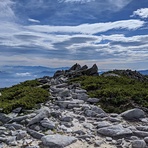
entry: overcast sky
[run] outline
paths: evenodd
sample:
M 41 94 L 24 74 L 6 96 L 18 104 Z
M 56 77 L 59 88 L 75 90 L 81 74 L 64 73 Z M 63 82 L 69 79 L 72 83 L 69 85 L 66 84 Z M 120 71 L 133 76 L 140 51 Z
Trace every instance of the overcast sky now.
M 86 64 L 90 66 L 95 63 L 102 69 L 128 68 L 133 69 L 148 69 L 148 0 L 0 0 L 0 65 L 27 65 L 55 67 L 70 66 L 75 63 Z

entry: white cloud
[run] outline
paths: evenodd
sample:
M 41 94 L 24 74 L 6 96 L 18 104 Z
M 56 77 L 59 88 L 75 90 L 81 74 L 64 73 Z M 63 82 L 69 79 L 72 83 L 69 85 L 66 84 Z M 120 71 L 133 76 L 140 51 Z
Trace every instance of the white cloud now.
M 40 23 L 40 21 L 38 20 L 33 19 L 29 18 L 28 21 L 36 23 Z
M 74 3 L 75 2 L 86 3 L 91 2 L 96 0 L 59 0 L 59 2 L 64 2 L 68 3 L 66 2 Z
M 24 72 L 26 73 L 16 73 L 17 76 L 23 77 L 27 76 L 31 76 L 32 75 L 28 72 Z
M 133 15 L 132 13 L 131 17 L 138 16 L 142 18 L 148 18 L 148 8 L 143 8 L 139 9 L 133 12 Z
M 90 34 L 94 34 L 109 31 L 107 30 L 118 29 L 123 29 L 134 30 L 139 28 L 143 26 L 145 22 L 144 21 L 136 20 L 123 20 L 119 21 L 103 23 L 85 24 L 84 24 L 77 26 L 57 26 L 41 25 L 33 25 L 24 27 L 25 29 L 29 29 L 30 30 L 39 32 L 54 33 L 58 32 L 69 33 L 75 33 Z
M 0 3 L 0 21 L 12 21 L 16 19 L 14 12 L 12 9 L 12 7 L 15 3 L 10 0 L 1 0 Z

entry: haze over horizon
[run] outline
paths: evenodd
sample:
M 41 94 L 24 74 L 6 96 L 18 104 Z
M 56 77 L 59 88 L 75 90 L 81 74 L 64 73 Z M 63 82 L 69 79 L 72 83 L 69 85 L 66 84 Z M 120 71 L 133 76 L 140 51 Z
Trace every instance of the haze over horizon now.
M 148 69 L 148 1 L 144 0 L 139 2 L 138 0 L 61 0 L 0 0 L 0 66 L 11 65 L 9 66 L 14 66 L 18 65 L 55 67 L 69 67 L 76 63 L 83 65 L 86 64 L 91 67 L 95 62 L 100 69 L 132 69 L 136 70 L 141 69 Z

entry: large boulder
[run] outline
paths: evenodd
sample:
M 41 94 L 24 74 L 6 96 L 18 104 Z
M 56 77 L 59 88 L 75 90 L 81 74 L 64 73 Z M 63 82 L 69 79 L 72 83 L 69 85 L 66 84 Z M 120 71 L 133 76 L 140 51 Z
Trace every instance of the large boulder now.
M 51 148 L 63 148 L 77 141 L 78 140 L 74 137 L 62 135 L 56 134 L 55 135 L 51 135 L 43 136 L 41 139 L 42 142 L 44 146 L 47 146 Z
M 144 140 L 136 140 L 132 141 L 132 148 L 146 148 L 146 144 Z
M 76 63 L 77 64 L 75 64 L 68 70 L 71 71 L 76 71 L 81 69 L 81 66 L 80 65 Z
M 45 107 L 40 109 L 38 114 L 29 121 L 28 125 L 32 125 L 33 124 L 38 123 L 43 119 L 50 116 L 50 111 L 48 107 Z
M 100 128 L 96 131 L 100 134 L 111 137 L 121 136 L 130 135 L 132 134 L 132 131 L 130 129 L 126 128 L 125 129 L 122 125 L 118 124 L 119 125 L 113 125 L 101 128 Z
M 141 118 L 145 117 L 145 114 L 143 110 L 136 108 L 134 109 L 128 110 L 122 113 L 121 112 L 121 116 L 125 119 L 130 120 L 139 120 Z
M 98 74 L 98 68 L 96 64 L 95 63 L 92 67 L 83 72 L 84 75 L 90 75 L 97 76 Z
M 3 113 L 0 113 L 0 120 L 2 123 L 6 123 L 10 121 L 12 118 L 7 115 Z

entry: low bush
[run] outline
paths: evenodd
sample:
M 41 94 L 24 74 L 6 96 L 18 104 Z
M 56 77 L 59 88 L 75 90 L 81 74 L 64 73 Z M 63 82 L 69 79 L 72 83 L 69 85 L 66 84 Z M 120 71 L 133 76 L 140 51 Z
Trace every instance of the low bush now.
M 83 76 L 71 80 L 71 82 L 78 82 L 81 84 L 82 88 L 86 89 L 88 92 L 89 97 L 93 97 L 100 98 L 100 100 L 99 105 L 107 112 L 117 112 L 119 113 L 128 109 L 130 109 L 135 106 L 133 105 L 135 104 L 139 106 L 146 107 L 148 107 L 148 82 L 141 82 L 137 80 L 124 76 L 119 77 L 113 76 L 103 77 L 105 76 Z
M 47 100 L 49 95 L 48 91 L 42 88 L 36 87 L 41 84 L 36 80 L 32 80 L 30 81 L 26 81 L 17 85 L 15 85 L 9 88 L 2 89 L 1 92 L 2 95 L 0 97 L 0 108 L 4 109 L 2 111 L 6 113 L 8 113 L 14 109 L 18 107 L 23 107 L 25 109 L 30 109 L 34 107 L 37 103 L 39 103 L 43 102 Z

